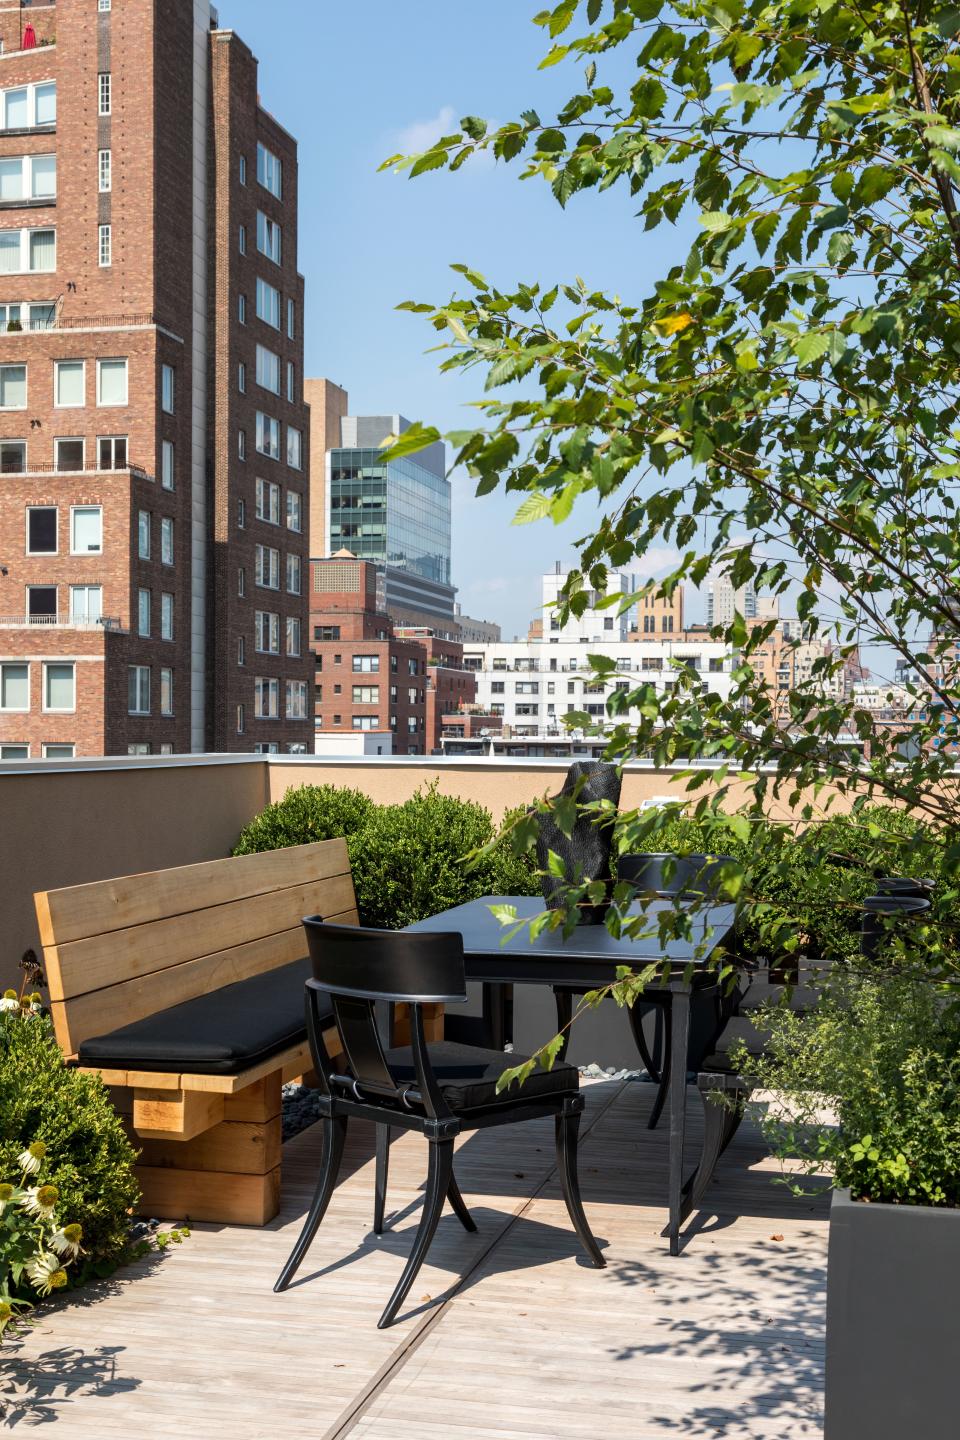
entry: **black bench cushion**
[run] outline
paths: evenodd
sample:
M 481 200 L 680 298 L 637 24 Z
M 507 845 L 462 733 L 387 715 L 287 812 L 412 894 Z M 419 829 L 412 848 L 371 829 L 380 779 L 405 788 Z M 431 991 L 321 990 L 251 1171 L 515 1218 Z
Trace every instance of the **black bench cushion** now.
M 305 1039 L 304 986 L 312 971 L 308 957 L 279 968 L 238 982 L 177 1005 L 103 1035 L 85 1040 L 78 1049 L 79 1063 L 104 1068 L 208 1074 L 236 1074 Z
M 456 1112 L 486 1107 L 498 1103 L 521 1102 L 555 1094 L 573 1092 L 579 1090 L 579 1073 L 574 1066 L 558 1061 L 549 1072 L 537 1066 L 522 1086 L 512 1085 L 509 1090 L 496 1094 L 496 1082 L 504 1070 L 523 1064 L 526 1057 L 518 1054 L 445 1041 L 428 1044 L 431 1064 L 447 1104 Z M 402 1083 L 417 1081 L 410 1047 L 386 1050 L 388 1064 L 396 1080 Z

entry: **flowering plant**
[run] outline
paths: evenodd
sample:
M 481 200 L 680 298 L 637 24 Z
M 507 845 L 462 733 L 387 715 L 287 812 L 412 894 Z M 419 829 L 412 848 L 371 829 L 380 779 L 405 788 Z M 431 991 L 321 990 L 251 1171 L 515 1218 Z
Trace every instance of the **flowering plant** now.
M 47 1148 L 43 1141 L 34 1140 L 18 1156 L 19 1175 L 16 1182 L 0 1182 L 0 1336 L 19 1313 L 32 1308 L 31 1291 L 43 1298 L 68 1284 L 67 1267 L 83 1253 L 81 1225 L 73 1223 L 61 1224 L 56 1211 L 60 1199 L 58 1187 L 44 1180 Z

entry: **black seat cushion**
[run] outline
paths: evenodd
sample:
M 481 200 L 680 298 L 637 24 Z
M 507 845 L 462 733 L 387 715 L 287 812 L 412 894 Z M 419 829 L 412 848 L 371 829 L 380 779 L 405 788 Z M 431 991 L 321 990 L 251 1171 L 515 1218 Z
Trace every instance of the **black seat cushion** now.
M 179 1071 L 206 1074 L 236 1074 L 305 1039 L 304 986 L 312 971 L 308 957 L 279 968 L 218 989 L 97 1037 L 85 1040 L 78 1049 L 79 1063 L 104 1068 L 127 1068 L 148 1071 Z
M 492 1105 L 527 1101 L 551 1095 L 574 1092 L 579 1089 L 579 1074 L 575 1066 L 558 1061 L 549 1072 L 538 1065 L 521 1087 L 514 1085 L 497 1095 L 496 1082 L 504 1070 L 523 1064 L 527 1056 L 446 1041 L 430 1044 L 428 1048 L 432 1067 L 447 1104 L 456 1112 L 487 1107 Z M 410 1047 L 386 1050 L 386 1057 L 392 1073 L 400 1083 L 417 1081 Z

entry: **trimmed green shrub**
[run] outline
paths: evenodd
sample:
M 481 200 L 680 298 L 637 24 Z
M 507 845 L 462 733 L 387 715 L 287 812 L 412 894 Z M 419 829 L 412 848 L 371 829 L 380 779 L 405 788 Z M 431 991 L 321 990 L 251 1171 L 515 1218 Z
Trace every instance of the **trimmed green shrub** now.
M 33 1142 L 44 1142 L 48 1159 L 44 1179 L 59 1191 L 59 1212 L 82 1227 L 84 1256 L 70 1277 L 107 1271 L 129 1254 L 129 1211 L 138 1203 L 139 1192 L 134 1173 L 135 1154 L 100 1078 L 65 1067 L 48 1017 L 8 1011 L 0 1014 L 0 1177 L 16 1173 L 19 1155 Z
M 231 854 L 239 855 L 293 846 L 353 835 L 363 827 L 374 807 L 373 802 L 360 790 L 326 785 L 318 786 L 305 785 L 289 790 L 282 799 L 269 805 L 242 830 Z

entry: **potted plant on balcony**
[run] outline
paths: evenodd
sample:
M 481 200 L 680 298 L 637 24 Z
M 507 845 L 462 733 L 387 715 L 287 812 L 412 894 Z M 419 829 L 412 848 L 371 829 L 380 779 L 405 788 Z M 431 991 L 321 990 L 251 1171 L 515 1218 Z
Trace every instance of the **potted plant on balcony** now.
M 835 852 L 829 817 L 850 811 L 865 874 L 937 874 L 934 909 L 886 972 L 863 983 L 913 986 L 930 1009 L 924 1029 L 890 1048 L 883 1087 L 847 1071 L 819 1077 L 841 1118 L 825 1155 L 851 1199 L 837 1199 L 830 1281 L 831 1348 L 841 1331 L 863 1335 L 875 1358 L 870 1379 L 849 1360 L 857 1417 L 851 1429 L 828 1385 L 828 1440 L 953 1433 L 957 1410 L 944 1425 L 929 1378 L 903 1381 L 914 1336 L 952 1335 L 956 1280 L 956 1194 L 936 1179 L 956 1166 L 953 1093 L 960 963 L 955 914 L 960 885 L 960 550 L 956 490 L 960 472 L 960 165 L 960 94 L 955 85 L 960 19 L 955 9 L 865 4 L 662 5 L 653 0 L 559 0 L 533 17 L 545 34 L 544 68 L 576 63 L 571 97 L 557 109 L 532 104 L 497 127 L 469 115 L 422 153 L 385 162 L 412 174 L 462 169 L 483 152 L 549 184 L 561 207 L 596 205 L 596 230 L 613 244 L 616 190 L 624 191 L 623 223 L 672 232 L 644 252 L 639 232 L 622 243 L 634 264 L 615 291 L 576 275 L 500 285 L 458 262 L 458 295 L 440 304 L 409 302 L 444 337 L 446 370 L 479 372 L 483 427 L 450 438 L 481 496 L 502 487 L 519 500 L 515 523 L 562 522 L 598 503 L 558 599 L 558 623 L 601 606 L 624 615 L 639 597 L 609 580 L 628 568 L 641 575 L 644 597 L 672 604 L 688 587 L 711 593 L 710 637 L 726 646 L 731 668 L 702 679 L 668 656 L 663 672 L 607 696 L 608 759 L 646 758 L 677 769 L 678 798 L 706 833 L 703 850 L 728 854 L 731 835 L 749 852 L 760 846 L 773 897 L 752 888 L 749 854 L 727 868 L 725 886 L 750 922 L 755 950 L 786 962 L 804 948 L 809 927 L 789 883 L 800 831 L 814 869 Z M 872 1262 L 864 1237 L 882 1226 L 888 1256 L 900 1229 L 933 1234 L 954 1258 L 938 1288 L 928 1284 L 919 1261 L 901 1273 Z M 670 807 L 620 814 L 618 849 L 659 852 L 673 816 Z M 867 813 L 878 804 L 914 814 L 924 829 L 908 840 Z M 857 686 L 868 665 L 892 699 L 882 710 L 861 702 Z M 431 427 L 412 426 L 392 449 L 392 459 L 438 439 Z M 598 641 L 589 681 L 612 681 L 617 666 Z M 853 868 L 838 882 L 837 909 L 858 905 Z M 910 1395 L 911 1424 L 891 1425 L 896 1387 Z M 843 961 L 843 943 L 826 926 L 823 961 Z M 917 1118 L 923 1133 L 896 1148 L 896 1125 Z M 837 1001 L 855 1018 L 869 994 L 843 992 Z M 517 845 L 533 843 L 536 820 L 517 825 Z M 589 730 L 591 716 L 571 711 L 563 723 Z M 938 847 L 938 864 L 926 870 L 924 846 Z

